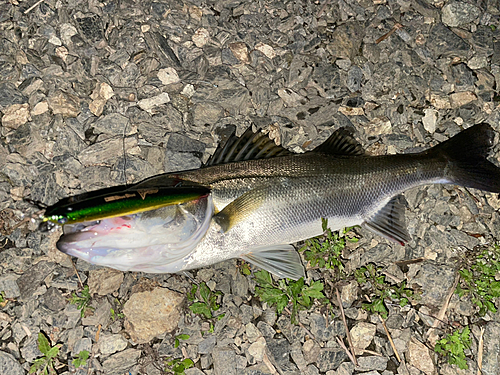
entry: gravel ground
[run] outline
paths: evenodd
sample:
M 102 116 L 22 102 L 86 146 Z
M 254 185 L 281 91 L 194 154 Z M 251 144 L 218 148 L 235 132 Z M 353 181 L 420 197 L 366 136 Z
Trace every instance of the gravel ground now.
M 403 248 L 363 230 L 356 230 L 360 241 L 343 249 L 348 271 L 374 263 L 394 282 L 404 280 L 420 297 L 404 308 L 391 303 L 385 329 L 378 315 L 361 309 L 366 295 L 353 280 L 338 285 L 359 364 L 355 368 L 339 341 L 347 343 L 346 333 L 329 270 L 310 270 L 307 281 L 322 280 L 333 311 L 319 304 L 299 313 L 299 325 L 291 324 L 288 312 L 281 314 L 255 297 L 255 278 L 243 275 L 238 261 L 230 261 L 184 275 L 152 275 L 100 269 L 57 252 L 54 245 L 61 232 L 41 233 L 31 218 L 39 209 L 22 198 L 52 204 L 69 195 L 141 180 L 154 174 L 200 167 L 234 126 L 239 134 L 252 124 L 267 131 L 279 143 L 296 153 L 313 148 L 340 126 L 352 126 L 358 139 L 371 154 L 415 152 L 440 142 L 473 124 L 486 121 L 500 133 L 497 87 L 500 79 L 500 6 L 493 0 L 463 2 L 423 0 L 219 1 L 135 1 L 13 0 L 0 2 L 0 288 L 5 300 L 0 306 L 0 374 L 26 374 L 36 358 L 43 356 L 36 343 L 39 331 L 60 347 L 56 363 L 57 374 L 162 374 L 168 359 L 191 358 L 196 365 L 185 374 L 386 374 L 476 374 L 481 363 L 483 374 L 499 374 L 500 314 L 489 312 L 481 319 L 470 299 L 452 295 L 458 269 L 477 247 L 494 242 L 500 227 L 500 198 L 496 195 L 447 186 L 424 187 L 407 192 L 406 220 L 412 240 Z M 458 370 L 432 351 L 437 338 L 469 323 L 472 331 L 472 347 L 466 351 L 469 370 Z M 192 286 L 204 282 L 215 292 L 220 308 L 211 320 L 189 311 L 185 297 Z M 84 315 L 67 299 L 82 288 L 80 282 L 90 287 L 92 307 Z M 86 365 L 76 369 L 71 360 L 84 349 L 92 354 Z M 491 161 L 500 162 L 500 148 L 497 141 Z M 433 331 L 434 317 L 441 317 L 442 323 Z M 176 348 L 175 336 L 184 335 Z

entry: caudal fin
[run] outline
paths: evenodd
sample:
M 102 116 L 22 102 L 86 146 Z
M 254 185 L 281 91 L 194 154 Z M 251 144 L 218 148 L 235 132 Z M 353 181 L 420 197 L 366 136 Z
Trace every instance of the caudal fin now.
M 465 130 L 446 141 L 429 150 L 429 154 L 446 159 L 448 163 L 448 168 L 445 178 L 458 185 L 498 193 L 500 193 L 500 168 L 487 160 L 490 151 L 494 143 L 495 133 L 491 126 L 485 123 L 481 123 L 473 126 Z

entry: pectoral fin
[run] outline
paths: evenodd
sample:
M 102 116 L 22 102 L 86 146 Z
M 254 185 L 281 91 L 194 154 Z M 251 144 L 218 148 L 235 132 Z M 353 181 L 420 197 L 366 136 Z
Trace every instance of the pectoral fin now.
M 245 193 L 229 204 L 220 212 L 214 216 L 214 220 L 220 225 L 223 232 L 226 232 L 239 222 L 243 221 L 245 219 L 253 212 L 263 204 L 268 194 L 267 188 L 263 188 L 261 189 L 254 189 Z
M 363 223 L 364 226 L 371 231 L 399 244 L 403 245 L 409 241 L 410 237 L 406 229 L 405 221 L 404 208 L 402 201 L 404 198 L 399 195 L 390 200 L 387 204 L 374 215 Z
M 305 277 L 305 271 L 298 253 L 292 245 L 282 245 L 266 246 L 253 249 L 251 252 L 241 255 L 242 259 L 267 271 L 281 278 L 289 278 L 295 280 Z

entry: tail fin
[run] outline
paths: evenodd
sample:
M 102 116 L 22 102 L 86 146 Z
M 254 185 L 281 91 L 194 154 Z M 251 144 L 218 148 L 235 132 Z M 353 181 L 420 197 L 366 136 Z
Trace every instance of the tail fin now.
M 437 157 L 444 158 L 448 161 L 448 169 L 446 173 L 446 178 L 458 185 L 498 193 L 500 193 L 500 168 L 486 159 L 493 145 L 495 133 L 491 126 L 485 123 L 481 123 L 473 126 L 465 130 L 446 141 L 429 150 L 429 154 Z

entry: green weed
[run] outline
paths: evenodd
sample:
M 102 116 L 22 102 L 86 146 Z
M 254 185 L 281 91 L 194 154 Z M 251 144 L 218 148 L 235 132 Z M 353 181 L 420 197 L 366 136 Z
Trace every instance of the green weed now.
M 345 235 L 353 228 L 346 228 L 341 232 L 333 232 L 328 226 L 328 222 L 326 219 L 322 219 L 322 223 L 323 235 L 310 239 L 306 240 L 304 246 L 299 249 L 299 252 L 303 252 L 305 260 L 308 261 L 311 268 L 317 267 L 336 270 L 337 276 L 340 278 L 344 273 L 344 266 L 341 260 L 342 252 L 346 245 L 346 241 L 352 242 L 356 242 L 360 239 L 353 237 L 349 237 Z
M 220 307 L 217 303 L 217 298 L 223 294 L 219 291 L 213 292 L 209 289 L 205 282 L 203 282 L 198 285 L 193 285 L 191 291 L 189 292 L 187 297 L 189 301 L 193 301 L 189 308 L 193 313 L 198 314 L 202 314 L 208 319 L 213 318 L 213 312 L 218 310 Z M 222 318 L 219 314 L 218 319 Z
M 315 299 L 322 299 L 326 297 L 322 292 L 324 288 L 324 284 L 319 281 L 312 281 L 310 286 L 305 285 L 303 277 L 297 281 L 281 279 L 275 283 L 268 271 L 261 270 L 254 273 L 256 283 L 258 284 L 255 289 L 255 294 L 259 297 L 261 301 L 268 303 L 270 305 L 275 305 L 279 314 L 292 302 L 291 322 L 295 324 L 297 323 L 296 315 L 299 308 L 303 308 L 307 309 L 311 307 Z
M 497 312 L 495 305 L 496 298 L 500 297 L 500 281 L 497 280 L 500 273 L 500 245 L 497 244 L 491 248 L 484 251 L 475 258 L 472 263 L 468 265 L 463 269 L 459 271 L 460 277 L 460 281 L 455 291 L 461 298 L 469 294 L 472 302 L 479 307 L 478 315 L 484 316 L 488 310 L 493 313 Z
M 194 362 L 191 359 L 187 358 L 182 360 L 180 359 L 170 359 L 170 358 L 166 360 L 166 366 L 168 366 L 170 371 L 177 375 L 181 375 L 185 374 L 185 370 L 190 368 L 194 366 Z
M 46 375 L 52 374 L 56 374 L 54 367 L 54 362 L 59 353 L 60 347 L 63 345 L 59 344 L 51 347 L 48 339 L 42 332 L 38 332 L 38 348 L 43 355 L 44 356 L 35 360 L 29 371 L 29 375 L 34 373 Z
M 86 350 L 82 350 L 82 351 L 78 353 L 77 357 L 74 359 L 73 359 L 72 363 L 75 368 L 77 368 L 85 366 L 90 355 L 90 353 Z
M 178 348 L 180 344 L 180 340 L 186 340 L 190 338 L 190 335 L 185 334 L 182 334 L 175 336 L 174 348 Z
M 83 289 L 80 293 L 80 295 L 79 295 L 75 292 L 73 292 L 69 300 L 70 304 L 75 304 L 80 311 L 82 319 L 84 317 L 87 311 L 92 311 L 95 309 L 89 305 L 92 297 L 89 291 L 89 286 L 85 285 Z
M 462 331 L 457 330 L 437 342 L 434 349 L 438 353 L 447 357 L 449 364 L 453 364 L 457 365 L 461 369 L 468 369 L 468 365 L 466 359 L 465 350 L 471 348 L 470 328 L 467 326 L 461 330 Z
M 413 298 L 414 292 L 406 287 L 406 281 L 401 282 L 400 285 L 394 284 L 387 282 L 385 276 L 381 273 L 382 267 L 375 267 L 371 263 L 356 270 L 354 276 L 361 287 L 368 289 L 371 302 L 363 304 L 363 308 L 370 312 L 380 314 L 385 320 L 388 315 L 388 310 L 385 301 L 387 299 L 393 300 L 399 303 L 399 305 L 403 307 L 409 303 L 409 298 Z

